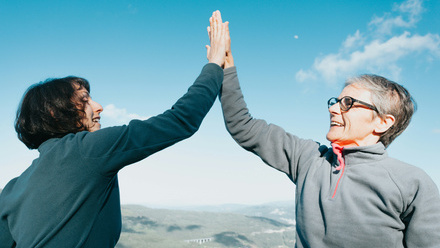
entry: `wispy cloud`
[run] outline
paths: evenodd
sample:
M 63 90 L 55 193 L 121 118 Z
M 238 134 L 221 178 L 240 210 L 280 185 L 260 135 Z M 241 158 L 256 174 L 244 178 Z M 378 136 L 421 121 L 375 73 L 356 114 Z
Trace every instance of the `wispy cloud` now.
M 435 129 L 434 128 L 433 133 L 438 134 L 440 134 L 440 129 Z
M 348 35 L 337 53 L 325 55 L 315 59 L 314 63 L 310 69 L 304 70 L 302 69 L 296 73 L 296 79 L 300 81 L 324 79 L 326 83 L 332 83 L 352 75 L 361 71 L 371 71 L 375 73 L 383 73 L 391 75 L 398 79 L 401 69 L 396 63 L 401 59 L 411 54 L 416 54 L 424 52 L 429 52 L 430 56 L 426 56 L 427 61 L 433 57 L 440 57 L 440 35 L 430 33 L 423 35 L 415 34 L 411 34 L 407 29 L 416 27 L 417 22 L 421 19 L 421 14 L 423 13 L 422 0 L 408 0 L 399 5 L 395 5 L 392 13 L 386 13 L 380 17 L 373 17 L 372 21 L 368 24 L 369 28 L 364 34 L 358 30 L 352 35 Z
M 150 117 L 143 116 L 133 113 L 128 113 L 126 109 L 124 108 L 117 108 L 114 104 L 110 104 L 106 106 L 105 106 L 103 111 L 101 115 L 103 117 L 103 121 L 104 121 L 110 125 L 117 125 L 128 124 L 129 121 L 135 119 L 145 120 L 149 118 Z
M 422 6 L 422 0 L 408 0 L 399 5 L 395 4 L 394 8 L 392 13 L 386 13 L 381 17 L 374 17 L 369 24 L 370 27 L 373 27 L 374 31 L 378 32 L 381 34 L 392 34 L 393 29 L 400 28 L 414 28 L 417 23 L 421 19 L 421 15 L 424 10 Z

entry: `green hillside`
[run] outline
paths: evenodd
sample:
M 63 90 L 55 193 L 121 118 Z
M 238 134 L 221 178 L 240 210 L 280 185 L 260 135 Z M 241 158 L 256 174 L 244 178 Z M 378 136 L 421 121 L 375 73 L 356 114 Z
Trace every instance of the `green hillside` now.
M 218 247 L 255 247 L 262 248 L 266 247 L 271 248 L 294 247 L 295 241 L 295 226 L 291 223 L 280 221 L 262 216 L 252 216 L 244 214 L 219 212 L 209 212 L 178 210 L 154 209 L 141 206 L 131 205 L 122 205 L 123 225 L 121 236 L 117 248 L 151 247 L 155 248 Z

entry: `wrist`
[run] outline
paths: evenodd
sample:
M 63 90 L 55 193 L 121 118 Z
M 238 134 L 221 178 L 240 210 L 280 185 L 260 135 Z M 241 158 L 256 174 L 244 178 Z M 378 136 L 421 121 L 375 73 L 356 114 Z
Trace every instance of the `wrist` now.
M 231 54 L 230 54 L 226 57 L 224 66 L 225 70 L 227 68 L 229 68 L 234 66 L 234 62 L 233 58 Z
M 209 63 L 213 63 L 216 64 L 222 68 L 223 68 L 225 63 L 224 62 L 224 61 L 212 59 L 213 60 L 208 60 Z

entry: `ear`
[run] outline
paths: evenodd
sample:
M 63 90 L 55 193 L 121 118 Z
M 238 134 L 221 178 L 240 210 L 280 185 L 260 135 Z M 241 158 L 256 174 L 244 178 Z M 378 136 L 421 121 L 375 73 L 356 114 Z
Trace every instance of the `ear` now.
M 375 130 L 374 128 L 375 133 L 381 133 L 379 134 L 386 132 L 395 122 L 395 117 L 392 115 L 387 114 L 384 118 L 378 116 L 377 119 L 377 124 Z

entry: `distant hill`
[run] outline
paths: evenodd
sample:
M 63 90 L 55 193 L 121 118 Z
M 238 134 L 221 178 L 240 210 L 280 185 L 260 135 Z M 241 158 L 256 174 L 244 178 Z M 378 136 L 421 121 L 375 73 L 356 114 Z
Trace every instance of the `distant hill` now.
M 294 208 L 284 204 L 253 206 L 228 205 L 229 211 L 225 212 L 225 206 L 211 207 L 210 211 L 156 209 L 135 205 L 122 205 L 123 224 L 121 236 L 116 248 L 140 248 L 144 247 L 165 248 L 215 247 L 220 248 L 225 247 L 272 248 L 294 247 L 295 241 L 295 227 L 293 219 L 285 210 L 293 211 Z M 277 218 L 271 218 L 266 216 L 272 216 Z M 199 209 L 205 207 L 195 207 Z
M 232 204 L 228 204 L 213 206 L 202 206 L 180 207 L 174 207 L 173 209 L 181 210 L 211 212 L 236 213 L 244 215 L 264 217 L 276 220 L 287 224 L 291 224 L 295 225 L 295 201 L 283 201 L 281 202 L 273 202 L 260 205 L 248 205 Z

